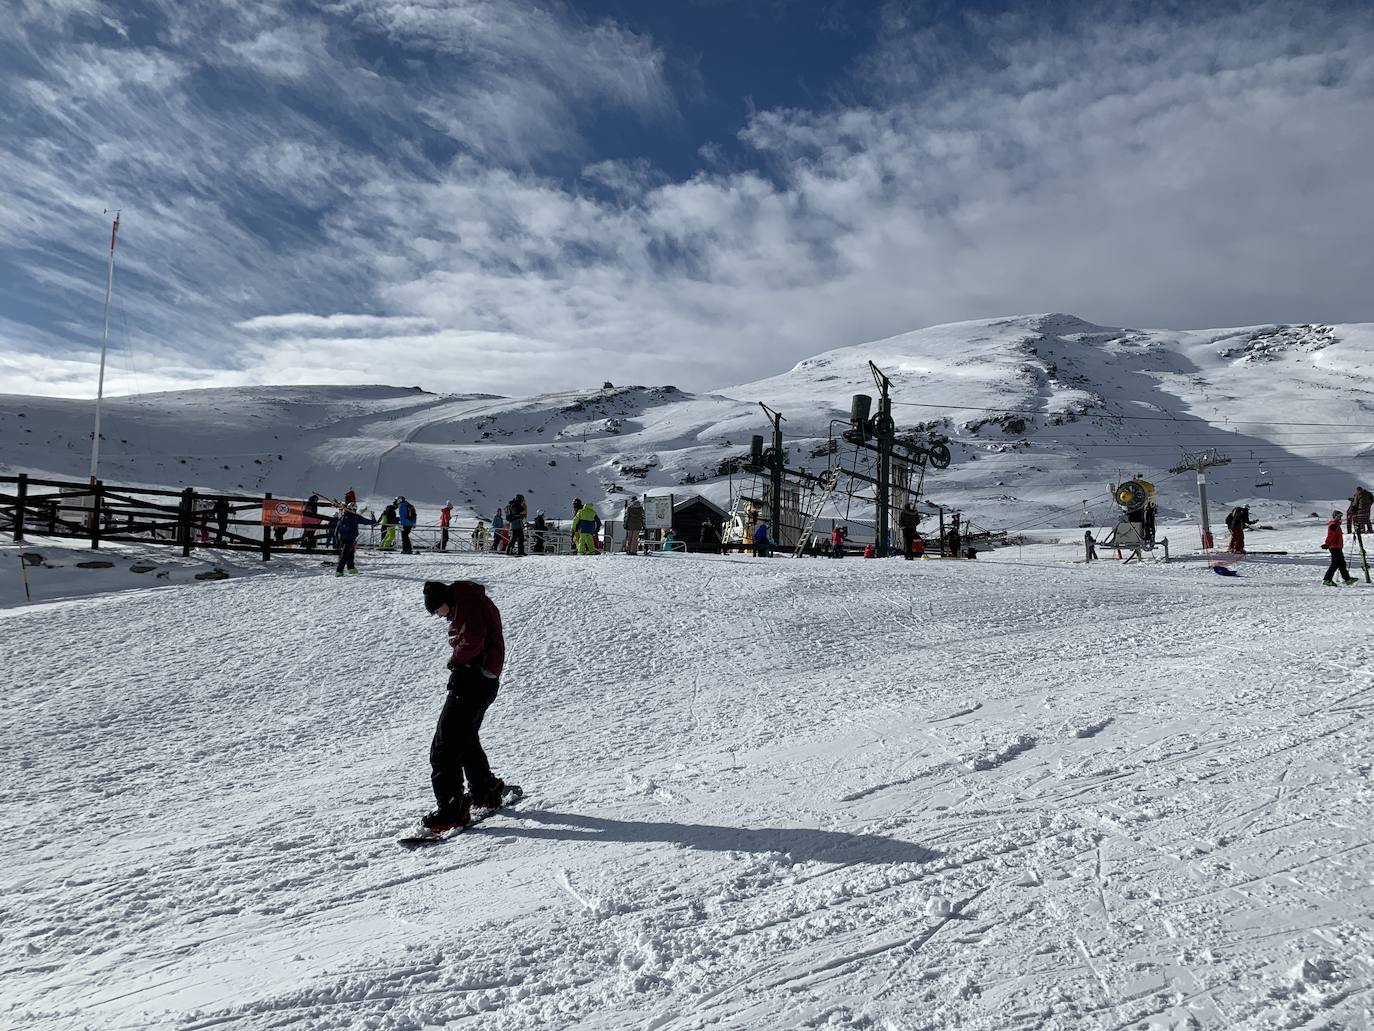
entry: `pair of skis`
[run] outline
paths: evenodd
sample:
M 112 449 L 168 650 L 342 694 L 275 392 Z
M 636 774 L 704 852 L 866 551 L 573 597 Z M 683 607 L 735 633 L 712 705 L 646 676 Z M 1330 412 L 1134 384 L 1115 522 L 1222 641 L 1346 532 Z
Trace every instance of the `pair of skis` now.
M 397 843 L 402 847 L 412 850 L 437 844 L 451 840 L 463 832 L 484 822 L 491 817 L 517 804 L 525 796 L 521 786 L 508 784 L 503 792 L 500 804 L 496 807 L 480 809 L 473 811 L 469 824 L 441 832 L 425 832 L 400 838 Z

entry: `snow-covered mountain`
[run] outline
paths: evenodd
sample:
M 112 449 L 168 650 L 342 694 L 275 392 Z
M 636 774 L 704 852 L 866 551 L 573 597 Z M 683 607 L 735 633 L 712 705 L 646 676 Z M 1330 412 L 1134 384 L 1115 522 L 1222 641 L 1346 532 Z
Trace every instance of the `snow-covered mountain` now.
M 462 514 L 487 514 L 519 490 L 538 508 L 561 516 L 575 495 L 593 498 L 609 513 L 625 492 L 658 489 L 700 492 L 723 504 L 744 482 L 737 470 L 751 435 L 769 430 L 758 400 L 783 411 L 790 465 L 823 469 L 833 420 L 846 420 L 852 393 L 876 394 L 868 361 L 890 376 L 899 427 L 948 437 L 955 459 L 949 471 L 929 474 L 926 495 L 992 526 L 1072 524 L 1085 498 L 1107 519 L 1106 483 L 1140 472 L 1160 484 L 1162 513 L 1181 516 L 1194 506 L 1192 475 L 1169 476 L 1183 449 L 1215 445 L 1234 461 L 1210 474 L 1218 506 L 1245 499 L 1307 508 L 1349 495 L 1374 447 L 1364 426 L 1374 413 L 1374 324 L 1277 326 L 1182 332 L 1101 327 L 1068 315 L 1049 313 L 938 326 L 817 355 L 779 376 L 694 396 L 670 386 L 609 386 L 522 398 L 436 394 L 393 387 L 268 387 L 181 391 L 113 399 L 104 408 L 101 473 L 109 481 L 301 495 L 314 490 L 338 495 L 351 486 L 374 503 L 404 492 L 424 508 L 451 499 Z M 71 477 L 86 473 L 93 402 L 0 395 L 0 468 Z M 841 443 L 838 457 L 851 465 L 853 451 Z

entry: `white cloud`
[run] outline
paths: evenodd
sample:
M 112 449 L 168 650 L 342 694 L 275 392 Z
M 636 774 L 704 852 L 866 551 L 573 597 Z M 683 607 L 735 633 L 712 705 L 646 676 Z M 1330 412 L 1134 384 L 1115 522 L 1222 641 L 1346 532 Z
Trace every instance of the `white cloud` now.
M 65 392 L 81 381 L 65 363 L 92 354 L 103 280 L 99 207 L 130 192 L 117 293 L 129 313 L 125 341 L 186 373 L 220 382 L 370 382 L 513 393 L 601 382 L 671 382 L 697 388 L 755 379 L 820 350 L 938 322 L 1020 311 L 1070 310 L 1104 323 L 1192 326 L 1371 318 L 1366 169 L 1374 165 L 1374 13 L 1330 7 L 1293 21 L 1280 3 L 1174 21 L 1128 16 L 1113 7 L 1057 31 L 1016 16 L 971 22 L 955 37 L 894 20 L 862 70 L 869 104 L 816 111 L 759 110 L 740 133 L 760 158 L 757 170 L 707 172 L 673 182 L 646 161 L 589 160 L 581 185 L 537 176 L 526 164 L 551 147 L 580 150 L 579 113 L 609 103 L 650 116 L 671 112 L 659 45 L 613 26 L 582 23 L 563 6 L 346 0 L 312 23 L 286 22 L 269 8 L 206 52 L 114 51 L 88 43 L 56 47 L 43 69 L 0 82 L 23 100 L 32 146 L 0 150 L 0 231 L 54 305 L 51 321 L 92 327 L 83 339 L 0 321 L 0 388 L 41 389 L 44 374 Z M 309 92 L 314 104 L 343 96 L 353 132 L 288 104 L 238 112 L 207 104 L 197 83 L 205 62 Z M 465 71 L 407 83 L 358 57 L 347 35 L 361 26 Z M 426 122 L 467 147 L 465 154 L 436 163 L 422 141 Z
M 383 333 L 398 337 L 432 332 L 436 328 L 430 319 L 420 318 L 340 313 L 324 316 L 302 313 L 258 316 L 236 323 L 238 329 L 273 333 L 374 336 Z

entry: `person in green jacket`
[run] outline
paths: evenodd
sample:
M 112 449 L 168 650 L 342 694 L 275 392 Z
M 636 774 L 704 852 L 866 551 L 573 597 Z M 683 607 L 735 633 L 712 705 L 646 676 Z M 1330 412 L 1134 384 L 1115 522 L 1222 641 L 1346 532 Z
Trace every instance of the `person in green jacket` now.
M 601 522 L 593 506 L 589 503 L 584 503 L 574 516 L 574 529 L 578 555 L 593 555 L 597 554 L 596 543 L 596 535 L 601 526 Z

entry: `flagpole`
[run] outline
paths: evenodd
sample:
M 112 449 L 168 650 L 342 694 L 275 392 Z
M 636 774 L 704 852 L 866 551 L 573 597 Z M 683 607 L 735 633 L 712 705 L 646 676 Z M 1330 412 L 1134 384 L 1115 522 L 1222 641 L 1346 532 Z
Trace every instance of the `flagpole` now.
M 120 212 L 117 211 L 113 222 L 108 267 L 99 373 L 91 456 L 90 479 L 92 484 L 96 483 L 100 437 L 101 409 L 108 339 L 110 302 L 112 291 L 116 237 L 120 222 Z

